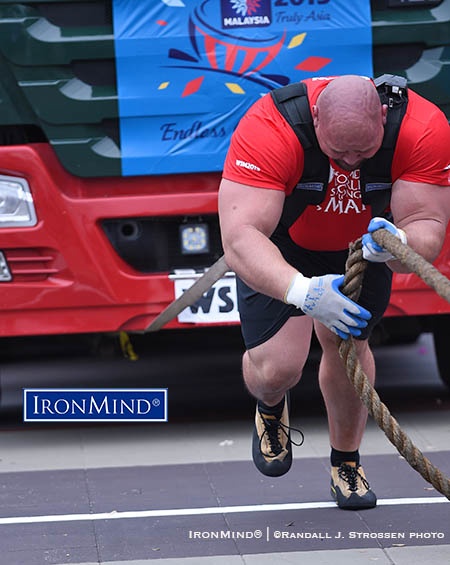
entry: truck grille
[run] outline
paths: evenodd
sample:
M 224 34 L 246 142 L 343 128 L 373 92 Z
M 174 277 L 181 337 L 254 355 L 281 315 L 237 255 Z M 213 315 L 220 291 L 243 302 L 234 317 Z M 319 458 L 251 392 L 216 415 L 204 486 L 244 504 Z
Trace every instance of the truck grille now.
M 21 248 L 19 249 L 3 249 L 4 253 L 11 272 L 12 278 L 14 282 L 36 282 L 43 281 L 52 276 L 56 276 L 62 270 L 61 259 L 56 251 L 52 249 L 36 248 L 25 249 Z

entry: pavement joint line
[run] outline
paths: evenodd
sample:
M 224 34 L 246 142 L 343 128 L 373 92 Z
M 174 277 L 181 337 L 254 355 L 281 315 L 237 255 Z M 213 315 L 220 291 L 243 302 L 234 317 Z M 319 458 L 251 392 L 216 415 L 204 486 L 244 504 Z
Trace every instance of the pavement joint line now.
M 148 518 L 160 517 L 204 515 L 261 512 L 266 512 L 331 508 L 336 508 L 336 504 L 332 502 L 308 502 L 304 503 L 286 503 L 215 507 L 209 507 L 130 511 L 115 511 L 99 513 L 71 514 L 13 517 L 6 517 L 0 518 L 0 525 L 29 524 L 37 523 L 64 522 L 97 521 L 102 520 Z M 389 506 L 423 504 L 433 504 L 449 502 L 447 497 L 429 497 L 382 499 L 377 501 L 378 506 Z

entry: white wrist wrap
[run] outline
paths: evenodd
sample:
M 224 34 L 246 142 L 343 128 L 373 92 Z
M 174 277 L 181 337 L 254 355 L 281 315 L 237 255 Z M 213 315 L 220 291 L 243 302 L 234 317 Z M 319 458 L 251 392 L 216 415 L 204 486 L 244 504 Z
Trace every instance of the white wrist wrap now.
M 293 278 L 285 294 L 285 303 L 295 305 L 298 309 L 303 307 L 308 290 L 311 280 L 310 278 L 304 277 L 301 273 L 297 273 Z

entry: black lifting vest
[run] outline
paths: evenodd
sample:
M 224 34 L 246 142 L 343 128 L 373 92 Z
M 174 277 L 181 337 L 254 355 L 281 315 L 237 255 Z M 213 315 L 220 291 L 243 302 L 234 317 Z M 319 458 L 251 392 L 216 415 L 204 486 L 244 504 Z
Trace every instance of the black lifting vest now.
M 305 84 L 298 82 L 272 91 L 271 95 L 277 108 L 295 132 L 304 150 L 304 168 L 302 176 L 291 194 L 286 197 L 279 227 L 289 229 L 308 205 L 318 205 L 324 200 L 328 185 L 330 168 L 329 159 L 320 149 L 315 132 Z M 401 123 L 407 107 L 406 78 L 390 75 L 383 75 L 374 81 L 382 103 L 388 106 L 387 120 L 381 147 L 375 155 L 363 163 L 360 170 L 360 182 L 362 203 L 371 206 L 372 216 L 381 216 L 389 205 L 392 185 L 391 165 Z

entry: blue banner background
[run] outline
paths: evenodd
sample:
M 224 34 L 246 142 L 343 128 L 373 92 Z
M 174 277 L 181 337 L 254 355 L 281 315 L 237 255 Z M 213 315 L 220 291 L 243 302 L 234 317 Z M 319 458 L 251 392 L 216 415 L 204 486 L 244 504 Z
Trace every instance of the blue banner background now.
M 370 4 L 368 0 L 215 0 L 113 0 L 113 12 L 119 105 L 123 175 L 157 174 L 216 171 L 221 171 L 231 135 L 239 120 L 254 101 L 274 88 L 310 77 L 349 74 L 372 75 L 372 49 Z

